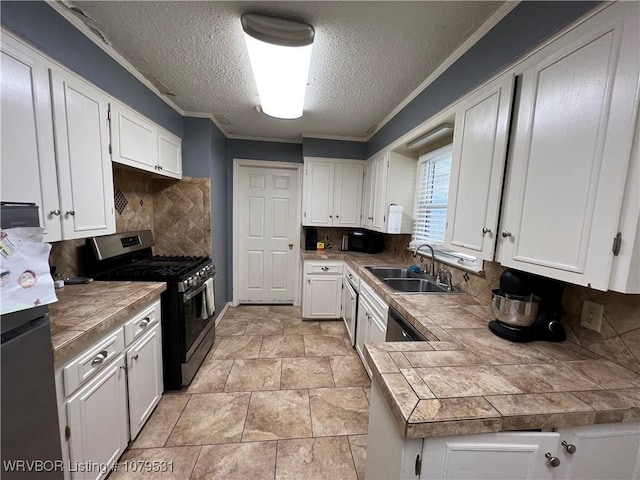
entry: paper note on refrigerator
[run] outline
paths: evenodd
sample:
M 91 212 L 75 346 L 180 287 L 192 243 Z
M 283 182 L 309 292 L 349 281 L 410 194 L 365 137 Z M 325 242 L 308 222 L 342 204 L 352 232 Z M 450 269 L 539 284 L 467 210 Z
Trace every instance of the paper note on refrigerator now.
M 0 315 L 52 303 L 57 301 L 48 261 L 51 245 L 43 242 L 44 229 L 39 227 L 25 227 L 0 230 Z

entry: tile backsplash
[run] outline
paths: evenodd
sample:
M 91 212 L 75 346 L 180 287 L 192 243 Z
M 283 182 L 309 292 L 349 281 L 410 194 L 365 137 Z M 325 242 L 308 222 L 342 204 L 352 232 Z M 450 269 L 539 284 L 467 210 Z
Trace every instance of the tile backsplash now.
M 181 180 L 157 178 L 145 173 L 124 167 L 114 166 L 114 192 L 116 212 L 116 232 L 122 232 L 140 230 L 152 230 L 156 244 L 153 253 L 161 255 L 182 255 L 205 256 L 211 255 L 211 228 L 210 179 L 185 177 Z M 66 276 L 84 275 L 88 274 L 84 265 L 82 251 L 85 239 L 53 242 L 49 263 L 56 266 L 57 271 Z

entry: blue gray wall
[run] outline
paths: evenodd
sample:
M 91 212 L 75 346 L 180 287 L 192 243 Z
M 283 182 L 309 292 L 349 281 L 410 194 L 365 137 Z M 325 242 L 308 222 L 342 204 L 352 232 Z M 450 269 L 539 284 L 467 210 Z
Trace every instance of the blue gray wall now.
M 397 114 L 368 141 L 368 157 L 372 156 L 461 97 L 499 72 L 537 46 L 544 40 L 602 2 L 584 1 L 523 1 L 450 67 Z
M 9 1 L 1 0 L 0 5 L 0 19 L 2 26 L 28 42 L 52 58 L 91 82 L 173 133 L 182 137 L 182 117 L 142 83 L 78 30 L 44 1 Z
M 366 160 L 369 156 L 366 142 L 359 142 L 310 138 L 303 138 L 302 147 L 302 152 L 303 156 L 353 159 L 359 159 Z
M 219 313 L 230 298 L 228 281 L 229 275 L 227 260 L 229 256 L 227 234 L 227 201 L 226 156 L 226 138 L 210 119 L 184 117 L 183 125 L 183 174 L 190 177 L 209 178 L 211 187 L 211 240 L 212 250 L 211 254 L 213 262 L 216 266 L 217 274 L 215 285 L 215 294 L 216 312 Z

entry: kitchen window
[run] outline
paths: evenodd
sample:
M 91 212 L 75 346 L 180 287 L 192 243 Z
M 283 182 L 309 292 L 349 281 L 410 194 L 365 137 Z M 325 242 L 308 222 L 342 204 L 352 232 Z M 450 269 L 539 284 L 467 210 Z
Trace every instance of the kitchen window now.
M 416 194 L 414 213 L 414 224 L 410 248 L 414 249 L 418 246 L 425 243 L 432 245 L 435 251 L 436 260 L 456 267 L 475 272 L 482 270 L 483 262 L 478 260 L 474 257 L 444 248 L 444 240 L 447 218 L 447 211 L 452 155 L 452 143 L 421 155 L 418 160 Z M 425 249 L 419 252 L 430 257 L 429 251 Z

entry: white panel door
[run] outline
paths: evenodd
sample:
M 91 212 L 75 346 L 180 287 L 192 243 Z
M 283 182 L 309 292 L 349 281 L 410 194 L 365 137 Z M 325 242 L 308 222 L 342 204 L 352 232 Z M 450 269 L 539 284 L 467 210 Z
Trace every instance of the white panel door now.
M 513 154 L 510 160 L 501 231 L 499 260 L 503 265 L 602 290 L 607 289 L 613 255 L 611 248 L 617 229 L 633 134 L 640 66 L 637 6 L 621 2 L 576 28 L 541 52 L 539 62 L 524 72 L 516 122 Z M 626 14 L 606 18 L 617 9 L 626 10 Z
M 295 284 L 294 257 L 299 248 L 298 203 L 298 175 L 296 170 L 281 168 L 268 168 L 241 166 L 238 171 L 239 198 L 238 227 L 238 299 L 239 303 L 293 303 L 295 296 L 294 288 Z
M 510 122 L 514 77 L 510 76 L 496 85 L 491 84 L 466 101 L 456 113 L 449 192 L 449 202 L 447 208 L 447 225 L 445 233 L 445 246 L 454 250 L 469 254 L 484 260 L 492 260 L 494 254 L 500 204 Z
M 434 478 L 445 480 L 518 480 L 549 479 L 554 478 L 554 468 L 549 465 L 546 453 L 556 456 L 560 436 L 556 433 L 531 432 L 533 433 L 506 433 L 460 436 L 425 439 L 423 447 L 421 479 Z
M 158 132 L 158 160 L 161 174 L 167 176 L 180 179 L 182 176 L 181 140 L 180 138 L 167 132 L 160 130 Z
M 124 355 L 121 355 L 97 378 L 67 401 L 67 418 L 70 429 L 69 448 L 70 460 L 75 466 L 90 465 L 111 465 L 118 460 L 127 446 L 128 437 L 127 405 Z M 104 479 L 109 471 L 102 473 L 97 468 L 87 473 L 78 468 L 72 474 L 72 479 Z
M 0 93 L 1 97 L 1 184 L 0 189 L 2 201 L 28 202 L 34 203 L 39 207 L 40 223 L 45 229 L 44 241 L 49 242 L 61 240 L 62 236 L 55 157 L 48 69 L 25 51 L 14 46 L 12 41 L 3 37 L 1 57 Z
M 569 453 L 568 448 L 561 444 L 559 451 L 561 478 L 580 480 L 617 480 L 636 479 L 640 478 L 640 423 L 625 423 L 594 425 L 586 427 L 559 429 L 560 440 L 576 447 L 574 453 Z
M 335 163 L 335 178 L 333 192 L 333 226 L 342 227 L 360 227 L 361 223 L 363 174 L 364 168 L 363 164 L 350 164 Z
M 112 167 L 108 150 L 109 136 L 107 115 L 108 111 L 107 98 L 96 89 L 78 78 L 52 71 L 51 77 L 53 97 L 59 181 L 62 203 L 62 220 L 63 235 L 64 239 L 83 238 L 94 235 L 103 235 L 115 232 L 115 224 Z
M 163 372 L 161 331 L 159 323 L 154 328 L 130 348 L 126 353 L 129 412 L 130 440 L 134 440 L 160 400 L 163 389 Z
M 334 164 L 331 162 L 322 162 L 308 161 L 305 165 L 305 204 L 303 218 L 303 225 L 310 226 L 333 226 L 333 206 Z

